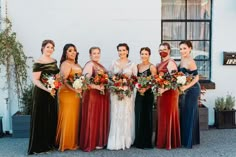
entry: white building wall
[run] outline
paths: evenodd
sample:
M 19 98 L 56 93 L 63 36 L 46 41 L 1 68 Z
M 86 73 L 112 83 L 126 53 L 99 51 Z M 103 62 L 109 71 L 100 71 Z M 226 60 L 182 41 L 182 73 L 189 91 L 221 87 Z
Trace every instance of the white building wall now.
M 89 60 L 88 49 L 92 46 L 99 46 L 102 50 L 102 58 L 101 62 L 107 67 L 111 64 L 111 61 L 118 57 L 116 49 L 117 44 L 121 42 L 125 42 L 129 44 L 130 48 L 130 59 L 136 63 L 140 62 L 139 57 L 139 51 L 142 46 L 149 46 L 152 50 L 152 61 L 155 65 L 159 61 L 159 57 L 157 53 L 158 46 L 161 40 L 161 1 L 151 0 L 121 0 L 117 1 L 113 0 L 102 0 L 98 1 L 86 0 L 69 0 L 65 1 L 51 0 L 31 1 L 33 0 L 8 0 L 8 14 L 13 24 L 13 30 L 17 33 L 17 37 L 22 43 L 27 56 L 33 56 L 34 59 L 39 57 L 41 53 L 40 50 L 42 40 L 49 38 L 54 40 L 56 44 L 56 49 L 54 56 L 59 62 L 64 44 L 71 42 L 76 45 L 80 53 L 79 62 L 82 66 Z M 236 89 L 233 87 L 235 66 L 222 66 L 222 55 L 223 51 L 236 51 L 235 39 L 236 33 L 234 30 L 236 24 L 233 20 L 236 15 L 236 11 L 234 7 L 236 3 L 234 0 L 214 0 L 213 12 L 212 57 L 212 79 L 216 84 L 216 89 L 207 91 L 206 96 L 207 102 L 206 104 L 209 108 L 210 115 L 209 122 L 211 126 L 214 122 L 214 116 L 213 112 L 214 100 L 217 96 L 225 95 L 228 91 L 236 95 Z
M 210 119 L 209 123 L 212 124 L 214 123 L 214 112 L 213 110 L 215 98 L 218 96 L 226 96 L 227 92 L 231 94 L 236 97 L 236 87 L 235 83 L 236 71 L 236 66 L 227 66 L 223 65 L 223 51 L 232 51 L 236 52 L 236 30 L 235 32 L 236 24 L 235 18 L 236 16 L 236 0 L 214 0 L 213 11 L 213 17 L 212 22 L 213 20 L 212 43 L 212 81 L 216 83 L 216 90 L 208 90 L 206 94 L 207 104 L 210 109 Z

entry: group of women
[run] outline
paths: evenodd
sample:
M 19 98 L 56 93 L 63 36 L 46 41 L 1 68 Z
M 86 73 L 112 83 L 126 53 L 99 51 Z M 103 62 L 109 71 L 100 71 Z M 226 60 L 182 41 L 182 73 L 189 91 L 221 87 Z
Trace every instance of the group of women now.
M 197 67 L 194 60 L 190 56 L 192 45 L 190 41 L 184 41 L 180 42 L 181 61 L 179 67 L 170 57 L 171 50 L 169 43 L 162 43 L 159 47 L 159 52 L 161 59 L 161 63 L 156 66 L 150 63 L 151 50 L 147 47 L 143 47 L 140 51 L 141 63 L 137 65 L 128 58 L 129 54 L 129 46 L 125 43 L 120 43 L 117 47 L 119 58 L 113 62 L 108 70 L 100 63 L 101 51 L 99 47 L 91 47 L 89 51 L 90 59 L 83 68 L 78 63 L 78 52 L 75 45 L 67 43 L 64 47 L 60 62 L 59 69 L 56 60 L 51 57 L 54 50 L 55 45 L 52 40 L 43 40 L 41 51 L 43 55 L 33 64 L 33 82 L 35 86 L 33 93 L 33 106 L 31 120 L 31 127 L 28 154 L 32 154 L 50 151 L 56 149 L 61 151 L 81 149 L 88 152 L 97 149 L 105 148 L 112 150 L 129 149 L 132 145 L 135 147 L 145 149 L 153 148 L 153 120 L 153 114 L 154 95 L 150 88 L 141 88 L 134 92 L 131 97 L 125 96 L 123 100 L 118 100 L 117 95 L 111 92 L 105 87 L 101 85 L 90 84 L 88 90 L 76 89 L 69 84 L 68 80 L 73 78 L 75 74 L 79 75 L 86 74 L 86 77 L 91 78 L 102 72 L 122 73 L 130 77 L 131 75 L 144 76 L 154 75 L 160 72 L 182 71 L 186 74 L 191 74 L 195 76 L 192 82 L 179 88 L 186 93 L 180 96 L 178 90 L 158 88 L 158 92 L 162 95 L 157 97 L 157 114 L 156 147 L 169 149 L 183 146 L 191 149 L 193 144 L 200 144 L 198 116 L 198 108 L 197 106 L 200 89 L 198 81 L 199 77 L 197 71 Z M 57 92 L 53 92 L 44 86 L 42 81 L 43 75 L 59 74 L 63 77 L 63 84 Z M 82 99 L 77 95 L 82 94 Z M 180 116 L 179 113 L 179 105 L 180 107 Z M 100 94 L 102 90 L 104 94 Z

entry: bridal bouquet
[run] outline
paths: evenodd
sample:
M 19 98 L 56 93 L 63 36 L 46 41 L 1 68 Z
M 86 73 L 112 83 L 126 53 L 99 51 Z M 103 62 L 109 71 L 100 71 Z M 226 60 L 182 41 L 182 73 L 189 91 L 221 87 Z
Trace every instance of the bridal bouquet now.
M 118 74 L 115 74 L 111 76 L 111 80 L 109 86 L 110 89 L 112 93 L 117 95 L 118 96 L 118 100 L 123 100 L 125 96 L 131 97 L 135 84 L 136 80 L 137 81 L 135 76 L 128 77 L 127 75 L 120 73 L 116 73 Z
M 58 90 L 62 84 L 61 77 L 59 74 L 52 75 L 44 74 L 42 77 L 42 82 L 47 89 L 51 91 L 50 93 L 54 98 L 56 91 L 57 90 Z
M 146 88 L 151 88 L 152 86 L 152 76 L 139 76 L 138 78 L 137 76 L 137 81 L 135 85 L 135 86 L 137 89 Z M 144 96 L 144 93 L 140 93 L 140 95 Z
M 103 70 L 99 70 L 101 71 L 98 71 L 97 75 L 94 75 L 96 76 L 90 78 L 90 84 L 93 84 L 107 87 L 108 86 L 108 82 L 109 78 L 107 72 L 106 74 Z M 100 91 L 100 94 L 104 95 L 105 93 L 104 89 L 103 91 Z

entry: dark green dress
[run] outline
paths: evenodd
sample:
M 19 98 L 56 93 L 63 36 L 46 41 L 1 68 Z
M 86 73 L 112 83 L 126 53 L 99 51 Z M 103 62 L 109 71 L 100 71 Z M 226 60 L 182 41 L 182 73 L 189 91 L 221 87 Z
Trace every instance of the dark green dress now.
M 148 89 L 144 94 L 144 96 L 140 95 L 141 94 L 137 91 L 136 97 L 135 100 L 135 140 L 134 145 L 135 147 L 144 149 L 147 148 L 153 148 L 152 143 L 152 138 L 153 128 L 152 130 L 153 121 L 152 112 L 154 100 L 154 95 L 151 89 Z M 151 74 L 150 68 L 151 64 L 148 69 L 140 73 L 141 72 L 138 72 L 138 76 L 150 76 Z
M 56 130 L 57 122 L 57 96 L 53 97 L 47 92 L 35 86 L 33 92 L 33 103 L 31 119 L 30 137 L 29 141 L 28 154 L 31 154 L 45 152 L 53 149 L 55 145 Z M 33 68 L 33 72 L 41 72 L 41 75 L 40 80 L 44 74 L 56 74 L 60 71 L 59 70 L 57 66 L 57 62 L 55 60 L 55 62 L 44 64 L 38 63 L 34 63 Z

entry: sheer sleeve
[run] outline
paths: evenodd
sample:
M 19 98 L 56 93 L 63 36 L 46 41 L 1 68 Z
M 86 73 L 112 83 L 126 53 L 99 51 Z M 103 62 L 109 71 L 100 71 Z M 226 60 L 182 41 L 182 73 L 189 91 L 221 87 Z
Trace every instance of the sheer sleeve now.
M 138 69 L 136 64 L 134 63 L 133 62 L 132 69 L 132 74 L 136 76 L 137 76 Z
M 85 75 L 90 78 L 92 76 L 93 72 L 93 64 L 91 62 L 87 62 L 89 63 L 86 63 L 83 69 L 83 73 L 82 71 L 83 75 Z
M 109 68 L 109 72 L 114 73 L 114 67 L 115 61 L 113 61 Z

